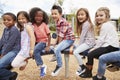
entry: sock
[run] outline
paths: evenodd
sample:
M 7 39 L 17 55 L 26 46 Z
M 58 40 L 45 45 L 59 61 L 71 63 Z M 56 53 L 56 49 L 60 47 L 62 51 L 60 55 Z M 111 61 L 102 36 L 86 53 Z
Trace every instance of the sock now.
M 97 78 L 100 79 L 103 77 L 99 75 L 98 76 L 97 74 Z

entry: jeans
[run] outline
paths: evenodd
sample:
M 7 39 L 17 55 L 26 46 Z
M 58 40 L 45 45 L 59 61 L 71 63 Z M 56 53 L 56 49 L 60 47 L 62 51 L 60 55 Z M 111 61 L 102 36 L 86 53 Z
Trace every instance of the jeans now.
M 71 46 L 74 42 L 74 40 L 64 40 L 61 42 L 55 47 L 54 52 L 56 56 L 57 60 L 57 66 L 61 67 L 62 66 L 62 62 L 61 51 L 62 51 L 67 48 Z
M 37 66 L 43 65 L 43 61 L 41 57 L 42 53 L 42 50 L 44 50 L 46 46 L 46 43 L 40 42 L 36 44 L 34 51 L 34 58 L 36 62 Z
M 99 59 L 98 72 L 99 75 L 103 76 L 105 74 L 106 64 L 107 63 L 116 62 L 120 62 L 120 51 L 114 51 L 116 52 L 111 52 L 100 56 Z
M 74 51 L 73 53 L 77 60 L 79 64 L 80 65 L 84 64 L 83 63 L 81 56 L 78 54 L 81 53 L 86 50 L 90 49 L 92 47 L 89 47 L 86 43 L 82 43 L 84 44 L 79 45 Z
M 3 68 L 4 69 L 0 69 L 0 80 L 9 80 L 9 78 L 12 74 L 12 72 L 8 70 Z
M 11 51 L 9 52 L 1 58 L 0 59 L 0 80 L 9 80 L 9 78 L 12 74 L 12 72 L 11 71 L 6 69 L 6 68 L 10 63 L 11 65 L 11 63 L 15 57 L 17 55 L 18 51 Z
M 16 56 L 18 52 L 19 51 L 11 51 L 9 52 L 1 58 L 0 59 L 0 68 L 4 68 L 8 66 L 10 63 L 11 65 L 11 63 Z

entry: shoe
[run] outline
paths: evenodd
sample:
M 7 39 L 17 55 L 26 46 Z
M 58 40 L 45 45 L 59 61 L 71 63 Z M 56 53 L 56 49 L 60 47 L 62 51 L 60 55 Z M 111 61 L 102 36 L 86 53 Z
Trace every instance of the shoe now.
M 19 70 L 23 71 L 27 65 L 28 63 L 28 61 L 26 59 L 26 64 L 20 67 Z
M 56 66 L 55 70 L 50 74 L 53 76 L 57 76 L 62 68 L 63 67 Z
M 79 68 L 76 72 L 76 73 L 78 76 L 85 72 L 86 70 L 86 68 L 83 69 Z
M 105 80 L 106 80 L 106 76 L 105 78 L 104 76 L 100 79 L 96 76 L 98 75 L 94 76 L 93 75 L 92 80 Z
M 54 54 L 50 60 L 50 62 L 52 62 L 56 61 L 56 56 Z
M 86 57 L 87 56 L 82 56 L 82 59 L 85 59 Z
M 16 80 L 18 73 L 16 72 L 12 72 L 12 76 L 10 76 L 9 80 Z
M 79 75 L 80 77 L 85 78 L 91 78 L 92 76 L 92 70 L 90 70 L 86 69 L 83 73 Z
M 110 65 L 112 66 L 108 66 L 107 69 L 108 70 L 111 72 L 119 71 L 119 67 L 118 66 Z
M 46 75 L 46 71 L 47 67 L 45 64 L 44 66 L 40 68 L 40 76 L 43 77 Z

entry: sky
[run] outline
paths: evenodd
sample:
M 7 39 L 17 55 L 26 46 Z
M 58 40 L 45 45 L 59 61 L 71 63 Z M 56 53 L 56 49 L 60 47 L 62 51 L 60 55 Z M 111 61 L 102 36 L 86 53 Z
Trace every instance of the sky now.
M 98 8 L 101 7 L 108 7 L 110 9 L 111 17 L 112 18 L 117 18 L 117 20 L 120 16 L 120 8 L 119 10 L 120 4 L 120 0 L 64 0 L 62 7 L 63 9 L 63 13 L 68 14 L 72 12 L 70 11 L 72 11 L 76 12 L 79 8 L 83 7 L 88 9 L 91 17 L 93 21 L 95 13 Z M 39 7 L 45 11 L 46 12 L 50 14 L 51 13 L 51 9 L 52 5 L 58 0 L 0 0 L 0 4 L 1 3 L 5 5 L 2 5 L 2 10 L 3 8 L 4 12 L 12 12 L 16 14 L 18 14 L 16 13 L 22 10 L 28 11 L 29 13 L 29 10 L 33 7 Z

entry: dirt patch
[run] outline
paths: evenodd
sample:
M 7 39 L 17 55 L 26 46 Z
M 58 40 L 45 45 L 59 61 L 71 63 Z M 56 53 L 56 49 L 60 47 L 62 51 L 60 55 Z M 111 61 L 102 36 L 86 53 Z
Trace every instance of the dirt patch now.
M 81 78 L 75 74 L 76 71 L 78 67 L 78 64 L 76 60 L 73 55 L 70 55 L 69 66 L 69 77 L 67 78 L 65 78 L 65 74 L 64 59 L 64 55 L 62 54 L 63 63 L 63 67 L 58 76 L 57 77 L 53 77 L 50 75 L 53 70 L 54 70 L 56 63 L 57 62 L 49 62 L 49 59 L 53 56 L 51 55 L 42 56 L 43 60 L 44 60 L 44 64 L 48 65 L 47 66 L 47 74 L 44 78 L 40 78 L 39 74 L 39 70 L 36 65 L 35 61 L 31 59 L 30 61 L 29 59 L 29 62 L 25 70 L 23 71 L 19 71 L 18 69 L 14 69 L 13 71 L 17 71 L 19 74 L 17 80 L 93 80 L 90 78 L 85 78 L 87 79 Z M 107 80 L 120 80 L 120 76 L 119 75 L 120 71 L 114 72 L 110 72 L 106 70 L 106 74 L 105 75 L 107 78 Z M 94 76 L 97 72 L 98 60 L 95 60 L 93 70 L 93 74 Z M 83 60 L 85 64 L 86 60 L 86 59 Z

